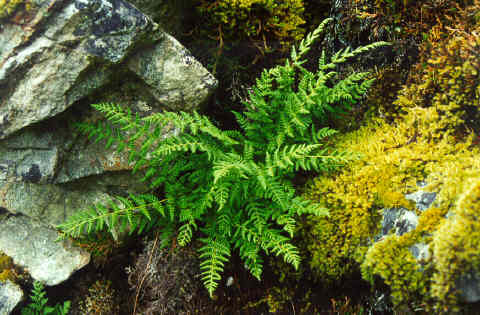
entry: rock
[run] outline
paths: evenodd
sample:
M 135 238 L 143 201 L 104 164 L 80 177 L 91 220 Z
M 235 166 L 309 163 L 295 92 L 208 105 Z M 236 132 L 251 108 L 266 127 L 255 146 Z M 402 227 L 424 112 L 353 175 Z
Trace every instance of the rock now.
M 406 233 L 415 229 L 418 224 L 418 217 L 415 213 L 404 208 L 390 208 L 388 209 L 384 209 L 383 212 L 382 229 L 380 234 L 379 239 L 389 234 L 392 229 L 394 229 L 396 235 L 400 236 Z
M 2 181 L 8 182 L 19 181 L 38 183 L 48 183 L 53 181 L 61 156 L 62 144 L 65 140 L 65 135 L 57 128 L 57 132 L 46 130 L 43 128 L 29 129 L 14 135 L 5 140 L 0 140 L 0 188 Z
M 109 199 L 109 195 L 101 191 L 89 190 L 73 190 L 55 185 L 40 185 L 31 183 L 19 182 L 7 184 L 0 188 L 0 207 L 6 209 L 11 213 L 25 215 L 43 222 L 52 226 L 62 223 L 70 215 L 77 211 L 95 203 L 105 202 Z
M 431 256 L 429 249 L 429 244 L 421 243 L 417 243 L 410 247 L 410 251 L 417 261 L 422 262 L 427 261 Z
M 120 1 L 89 1 L 83 0 L 73 1 L 37 0 L 29 12 L 25 12 L 26 18 L 23 24 L 6 23 L 0 35 L 0 42 L 6 42 L 5 36 L 15 44 L 4 47 L 0 53 L 0 85 L 2 89 L 0 96 L 1 107 L 0 112 L 0 138 L 4 138 L 10 134 L 26 126 L 62 112 L 76 101 L 87 95 L 107 82 L 109 72 L 108 67 L 99 70 L 99 64 L 117 63 L 123 59 L 137 40 L 153 27 L 148 18 L 126 2 Z
M 411 200 L 415 202 L 416 204 L 417 209 L 424 211 L 428 209 L 432 204 L 434 201 L 436 197 L 436 193 L 434 192 L 426 192 L 422 190 L 420 190 L 413 193 L 405 195 L 406 200 Z
M 147 86 L 162 83 L 160 89 L 153 87 L 152 94 L 160 98 L 162 102 L 172 107 L 175 102 L 185 103 L 189 100 L 188 108 L 192 108 L 203 102 L 216 85 L 215 79 L 192 58 L 188 56 L 184 48 L 174 39 L 157 29 L 156 24 L 130 4 L 120 0 L 79 0 L 71 1 L 49 0 L 36 0 L 28 11 L 24 9 L 6 21 L 0 30 L 0 112 L 0 140 L 22 128 L 58 114 L 112 80 L 112 75 L 120 68 L 125 68 L 121 63 L 133 53 L 133 61 L 129 64 L 146 82 Z M 178 87 L 173 85 L 183 80 L 189 80 Z M 175 99 L 159 95 L 163 91 Z M 148 68 L 147 63 L 152 61 L 156 62 L 154 66 Z M 161 56 L 156 53 L 167 53 L 165 61 Z M 135 54 L 135 50 L 143 51 Z M 131 76 L 138 80 L 133 73 Z M 196 98 L 190 97 L 192 93 Z
M 474 303 L 480 301 L 480 275 L 474 272 L 468 272 L 463 274 L 456 280 L 455 285 L 460 291 L 459 295 L 462 299 L 464 301 L 468 303 Z
M 20 303 L 23 298 L 24 294 L 21 288 L 17 285 L 9 280 L 4 281 L 6 282 L 0 282 L 0 315 L 7 315 L 11 313 L 16 306 L 16 305 Z
M 7 183 L 0 187 L 0 208 L 6 209 L 11 213 L 24 215 L 42 222 L 51 226 L 55 226 L 65 221 L 66 218 L 76 212 L 98 203 L 105 203 L 110 200 L 112 195 L 131 193 L 141 193 L 148 189 L 146 185 L 140 182 L 141 174 L 133 176 L 128 172 L 117 172 L 107 176 L 86 178 L 73 183 L 60 186 L 52 184 L 38 184 L 22 182 Z
M 171 110 L 191 110 L 193 105 L 198 104 L 198 100 L 205 100 L 209 95 L 211 90 L 215 88 L 217 83 L 214 77 L 205 69 L 201 65 L 180 43 L 168 35 L 166 35 L 165 39 L 154 47 L 150 49 L 146 49 L 139 52 L 128 60 L 128 65 L 129 69 L 139 76 L 148 86 L 153 96 L 162 104 L 166 106 Z M 197 84 L 192 85 L 193 81 Z
M 58 237 L 57 232 L 36 221 L 24 216 L 12 216 L 0 221 L 0 250 L 12 258 L 15 264 L 25 268 L 35 280 L 40 281 L 50 286 L 58 284 L 69 278 L 72 273 L 88 264 L 90 260 L 90 254 L 83 250 L 72 246 L 71 241 L 65 241 L 55 242 Z

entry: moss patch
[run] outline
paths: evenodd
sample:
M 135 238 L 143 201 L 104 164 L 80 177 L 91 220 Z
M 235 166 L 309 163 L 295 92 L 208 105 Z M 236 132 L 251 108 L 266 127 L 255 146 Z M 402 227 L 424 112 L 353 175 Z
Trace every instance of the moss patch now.
M 480 115 L 480 61 L 477 56 L 480 52 L 480 25 L 478 15 L 480 1 L 476 1 L 473 6 L 461 11 L 457 16 L 458 28 L 445 34 L 431 50 L 431 56 L 412 69 L 408 84 L 402 87 L 393 105 L 394 116 L 372 117 L 358 130 L 334 138 L 338 149 L 357 152 L 359 156 L 338 174 L 319 176 L 305 194 L 330 209 L 330 217 L 310 220 L 306 225 L 310 228 L 307 246 L 311 256 L 310 265 L 319 279 L 339 280 L 363 266 L 363 274 L 369 281 L 378 276 L 390 286 L 393 299 L 400 308 L 420 304 L 427 308 L 454 307 L 459 293 L 454 290 L 456 278 L 462 272 L 480 272 L 480 240 L 478 220 L 478 201 L 475 188 L 466 188 L 465 183 L 476 181 L 480 172 Z M 403 207 L 414 210 L 414 205 L 405 200 L 404 195 L 417 190 L 417 181 L 424 181 L 429 184 L 423 190 L 438 193 L 433 207 L 421 213 L 417 229 L 402 236 L 390 236 L 372 246 L 374 237 L 378 234 L 382 208 Z M 410 247 L 419 242 L 429 245 L 433 254 L 431 259 L 421 265 L 410 252 Z M 453 218 L 445 219 L 448 212 L 456 214 Z

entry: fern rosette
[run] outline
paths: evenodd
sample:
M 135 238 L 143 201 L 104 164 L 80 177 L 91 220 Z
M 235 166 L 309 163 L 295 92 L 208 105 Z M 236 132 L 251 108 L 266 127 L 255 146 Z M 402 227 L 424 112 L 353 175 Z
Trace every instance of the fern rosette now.
M 243 113 L 234 113 L 240 126 L 240 130 L 220 130 L 208 118 L 197 113 L 169 112 L 158 113 L 142 118 L 117 105 L 104 103 L 92 106 L 105 115 L 110 124 L 77 124 L 80 131 L 98 140 L 105 139 L 108 147 L 115 142 L 119 150 L 128 150 L 135 171 L 142 169 L 145 173 L 143 180 L 148 182 L 152 190 L 162 191 L 160 198 L 152 194 L 132 195 L 128 198 L 119 197 L 107 205 L 97 205 L 70 217 L 60 228 L 65 236 L 79 237 L 83 233 L 107 229 L 113 232 L 141 232 L 154 228 L 161 229 L 164 242 L 174 237 L 179 245 L 184 246 L 190 243 L 194 235 L 200 235 L 199 255 L 202 280 L 210 295 L 215 291 L 225 265 L 235 249 L 253 276 L 260 280 L 263 267 L 262 253 L 278 255 L 297 269 L 300 263 L 299 251 L 291 242 L 295 229 L 296 217 L 302 214 L 327 215 L 328 210 L 296 194 L 292 181 L 298 171 L 329 171 L 342 165 L 349 158 L 346 153 L 333 151 L 324 145 L 325 139 L 336 132 L 326 126 L 327 113 L 337 114 L 345 110 L 365 93 L 373 81 L 364 79 L 367 73 L 356 73 L 334 84 L 330 84 L 336 73 L 328 71 L 348 58 L 386 43 L 377 43 L 351 51 L 347 49 L 337 53 L 328 64 L 323 54 L 317 73 L 310 72 L 301 66 L 305 61 L 301 59 L 330 19 L 327 19 L 301 42 L 298 50 L 292 49 L 291 58 L 285 64 L 263 72 L 253 88 Z M 168 125 L 177 129 L 178 136 L 166 138 L 162 131 Z

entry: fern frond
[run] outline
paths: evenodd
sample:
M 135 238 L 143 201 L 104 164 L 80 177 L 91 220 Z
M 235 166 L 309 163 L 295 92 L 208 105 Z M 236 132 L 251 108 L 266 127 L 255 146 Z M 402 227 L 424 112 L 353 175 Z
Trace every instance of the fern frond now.
M 276 220 L 277 224 L 283 226 L 283 230 L 285 230 L 289 235 L 292 238 L 294 234 L 295 229 L 296 221 L 293 217 L 287 214 L 279 216 Z
M 298 196 L 294 198 L 293 197 L 291 204 L 291 206 L 290 215 L 294 215 L 311 214 L 317 216 L 328 216 L 329 211 L 328 210 L 328 209 L 310 200 L 305 199 L 302 197 Z
M 302 40 L 299 46 L 299 52 L 297 53 L 295 48 L 294 46 L 292 47 L 291 58 L 293 64 L 297 65 L 301 65 L 302 61 L 300 64 L 300 58 L 304 56 L 310 49 L 310 47 L 323 31 L 326 25 L 333 20 L 332 18 L 328 18 L 324 20 L 323 20 L 321 24 L 312 32 L 307 35 L 306 38 L 302 39 Z
M 213 293 L 218 285 L 221 278 L 221 274 L 224 269 L 224 264 L 228 261 L 228 257 L 230 257 L 230 246 L 228 241 L 224 238 L 220 236 L 204 238 L 200 239 L 200 240 L 204 245 L 198 250 L 200 254 L 199 257 L 202 261 L 200 264 L 201 274 L 201 278 L 210 296 L 213 297 Z
M 224 237 L 231 237 L 232 231 L 232 224 L 233 220 L 232 215 L 229 208 L 226 208 L 221 211 L 218 215 L 217 220 L 218 230 L 220 234 Z
M 99 103 L 90 105 L 98 111 L 104 114 L 107 119 L 113 123 L 121 126 L 124 131 L 134 128 L 135 129 L 140 127 L 138 114 L 134 118 L 129 108 L 125 109 L 118 105 L 111 103 Z
M 140 227 L 138 219 L 143 220 L 152 220 L 150 209 L 155 209 L 160 207 L 165 200 L 159 200 L 155 197 L 147 195 L 139 195 L 135 196 L 131 195 L 129 199 L 121 197 L 112 198 L 108 203 L 108 207 L 102 204 L 98 204 L 85 211 L 81 211 L 77 212 L 71 216 L 63 223 L 57 226 L 61 233 L 61 238 L 72 237 L 77 238 L 85 234 L 90 234 L 106 229 L 116 238 L 117 233 L 123 233 L 128 228 L 131 232 Z M 120 231 L 115 230 L 116 227 L 120 227 Z
M 216 183 L 223 178 L 234 172 L 240 177 L 247 178 L 247 174 L 252 171 L 252 166 L 246 163 L 240 155 L 232 152 L 233 153 L 228 153 L 224 155 L 222 160 L 216 161 L 213 164 L 213 169 L 214 183 Z
M 252 243 L 245 239 L 240 239 L 235 242 L 235 247 L 239 249 L 239 254 L 241 258 L 244 262 L 246 268 L 256 279 L 260 281 L 263 268 L 263 260 L 260 255 L 259 251 L 260 249 L 258 245 Z
M 269 182 L 266 188 L 265 195 L 269 197 L 280 206 L 283 210 L 287 210 L 288 208 L 288 200 L 290 199 L 285 189 L 284 185 L 283 185 L 275 178 L 271 177 L 270 179 L 269 177 Z
M 191 240 L 193 235 L 193 231 L 196 230 L 197 226 L 194 220 L 191 220 L 186 223 L 180 226 L 177 238 L 178 244 L 181 246 L 185 246 L 189 244 Z
M 218 205 L 218 211 L 221 211 L 226 204 L 229 199 L 230 191 L 231 193 L 231 188 L 232 184 L 230 182 L 226 181 L 222 181 L 217 185 L 214 186 L 214 199 L 215 201 Z
M 366 52 L 380 47 L 385 46 L 392 45 L 388 42 L 380 41 L 365 46 L 361 46 L 352 51 L 351 52 L 350 46 L 343 50 L 339 50 L 337 53 L 332 56 L 330 63 L 322 66 L 319 70 L 323 71 L 329 69 L 334 65 L 346 62 L 350 58 L 354 57 L 358 55 Z
M 276 230 L 270 229 L 266 229 L 262 236 L 262 247 L 267 253 L 270 252 L 274 253 L 277 257 L 279 255 L 283 256 L 285 262 L 293 265 L 295 269 L 298 269 L 300 262 L 300 258 L 298 249 L 290 243 L 288 238 L 282 235 Z

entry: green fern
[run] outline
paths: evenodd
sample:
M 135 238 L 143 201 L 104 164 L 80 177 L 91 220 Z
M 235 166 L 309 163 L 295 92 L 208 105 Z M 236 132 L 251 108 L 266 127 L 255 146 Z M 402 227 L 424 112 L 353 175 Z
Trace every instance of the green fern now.
M 168 244 L 168 237 L 175 237 L 179 245 L 186 246 L 197 234 L 201 235 L 199 252 L 202 282 L 212 296 L 233 249 L 237 250 L 246 267 L 256 278 L 260 279 L 263 266 L 262 252 L 281 256 L 297 269 L 301 261 L 298 250 L 291 242 L 296 228 L 296 217 L 302 214 L 327 215 L 327 210 L 297 195 L 291 180 L 298 171 L 329 171 L 343 165 L 350 157 L 347 153 L 333 151 L 324 144 L 336 132 L 326 127 L 328 119 L 337 117 L 363 96 L 373 81 L 365 81 L 366 73 L 355 73 L 338 82 L 334 82 L 335 72 L 331 71 L 338 63 L 386 43 L 378 43 L 356 49 L 339 51 L 328 63 L 323 53 L 316 72 L 310 72 L 303 67 L 305 55 L 330 19 L 328 19 L 302 41 L 298 49 L 292 48 L 291 57 L 285 64 L 263 72 L 245 104 L 245 112 L 234 112 L 241 129 L 236 131 L 223 131 L 216 127 L 208 118 L 197 113 L 181 113 L 163 112 L 142 118 L 117 105 L 104 103 L 92 106 L 105 115 L 110 124 L 79 124 L 78 129 L 91 138 L 106 141 L 107 147 L 115 144 L 118 150 L 127 150 L 134 172 L 142 169 L 151 188 L 162 192 L 162 201 L 151 195 L 132 195 L 127 198 L 118 197 L 105 205 L 96 205 L 72 216 L 60 227 L 64 237 L 71 236 L 75 237 L 105 229 L 115 234 L 126 232 L 142 232 L 152 228 L 161 228 L 164 237 L 163 244 Z M 176 130 L 177 137 L 164 137 L 165 130 Z
M 67 315 L 70 308 L 70 301 L 66 301 L 62 304 L 58 303 L 53 307 L 47 305 L 48 299 L 44 290 L 44 286 L 41 282 L 35 281 L 33 284 L 32 294 L 30 295 L 31 303 L 29 304 L 21 310 L 21 315 L 45 315 L 49 314 L 60 315 Z

